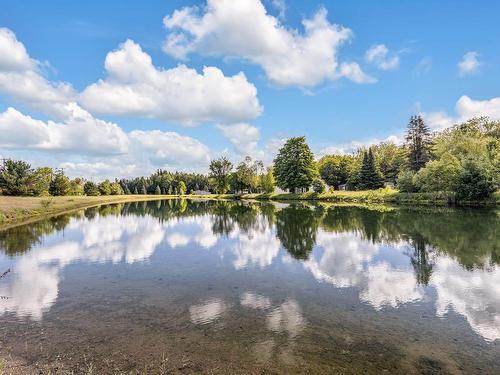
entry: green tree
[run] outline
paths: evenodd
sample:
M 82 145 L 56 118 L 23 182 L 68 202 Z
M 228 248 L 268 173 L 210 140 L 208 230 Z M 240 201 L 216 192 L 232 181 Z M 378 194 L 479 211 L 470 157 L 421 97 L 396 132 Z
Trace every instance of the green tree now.
M 428 162 L 426 166 L 418 171 L 415 177 L 414 182 L 418 190 L 425 192 L 442 191 L 455 191 L 461 174 L 463 169 L 458 159 L 451 154 L 447 153 L 438 159 Z
M 161 189 L 159 185 L 157 185 L 155 189 L 155 195 L 161 195 Z
M 144 195 L 148 194 L 147 193 L 146 187 L 143 183 L 140 187 L 139 194 Z
M 318 178 L 317 178 L 313 180 L 313 184 L 312 182 L 314 192 L 319 193 L 323 193 L 325 190 L 325 185 L 322 179 Z
M 384 178 L 384 181 L 395 183 L 398 175 L 404 166 L 406 161 L 405 153 L 404 148 L 397 145 L 391 142 L 382 142 L 382 143 L 375 145 L 372 147 L 374 155 L 378 163 L 381 172 Z
M 34 171 L 29 179 L 28 186 L 28 194 L 35 196 L 45 196 L 49 195 L 49 191 L 50 185 L 52 178 L 53 172 L 52 168 L 48 167 L 40 167 Z
M 180 181 L 178 185 L 178 191 L 180 195 L 182 195 L 186 194 L 187 189 L 186 185 L 184 181 Z
M 124 192 L 121 186 L 118 182 L 115 181 L 110 184 L 110 194 L 113 195 L 120 195 L 124 194 Z
M 50 184 L 49 189 L 49 193 L 54 196 L 64 196 L 69 194 L 70 190 L 70 181 L 68 177 L 64 175 L 63 171 L 58 171 L 54 176 Z
M 407 192 L 410 193 L 414 192 L 418 189 L 417 188 L 415 184 L 415 174 L 413 171 L 409 170 L 402 170 L 398 175 L 396 185 L 399 190 L 403 192 Z
M 28 194 L 28 184 L 33 172 L 30 165 L 26 162 L 19 160 L 18 161 L 12 160 L 7 160 L 0 170 L 0 187 L 2 194 L 7 195 L 20 196 Z
M 97 185 L 91 181 L 86 181 L 84 185 L 84 191 L 85 195 L 90 196 L 99 196 L 100 194 L 100 192 Z
M 423 119 L 420 115 L 412 116 L 408 125 L 406 137 L 406 146 L 408 150 L 408 159 L 410 170 L 417 171 L 424 167 L 431 157 L 432 138 L 430 132 Z
M 467 162 L 462 173 L 459 178 L 457 186 L 457 198 L 460 200 L 470 201 L 471 200 L 480 200 L 488 198 L 498 187 L 492 178 L 487 173 L 484 169 L 479 168 L 474 162 Z
M 134 187 L 133 194 L 135 195 L 139 194 L 137 187 Z
M 100 183 L 99 182 L 98 188 L 101 196 L 102 195 L 111 195 L 111 185 L 110 181 L 106 179 Z
M 318 175 L 316 164 L 314 160 L 314 156 L 306 142 L 304 137 L 296 137 L 289 139 L 279 151 L 274 161 L 274 167 L 273 171 L 275 176 L 277 185 L 282 189 L 288 189 L 291 191 L 296 191 L 309 188 L 312 182 Z
M 263 165 L 262 161 L 257 160 L 253 161 L 251 157 L 247 156 L 243 161 L 238 164 L 235 171 L 231 176 L 230 183 L 231 187 L 234 192 L 241 192 L 245 190 L 251 192 L 256 190 L 258 183 L 258 174 L 263 171 Z
M 371 148 L 369 150 L 364 152 L 361 168 L 359 172 L 358 189 L 363 190 L 376 189 L 380 188 L 384 186 L 383 177 L 375 161 L 375 157 Z
M 229 179 L 231 171 L 233 167 L 232 163 L 225 157 L 220 158 L 211 161 L 209 168 L 210 172 L 210 177 L 212 181 L 212 185 L 216 193 L 223 194 L 227 192 L 229 188 Z
M 70 190 L 68 194 L 73 196 L 77 196 L 84 195 L 84 179 L 78 177 L 70 181 Z
M 268 168 L 266 172 L 266 173 L 260 175 L 259 178 L 259 185 L 261 190 L 265 193 L 271 193 L 274 191 L 275 187 L 275 182 L 272 168 Z
M 330 186 L 338 190 L 340 184 L 343 184 L 347 183 L 354 161 L 354 157 L 349 155 L 326 155 L 321 158 L 318 162 L 318 167 L 321 178 Z

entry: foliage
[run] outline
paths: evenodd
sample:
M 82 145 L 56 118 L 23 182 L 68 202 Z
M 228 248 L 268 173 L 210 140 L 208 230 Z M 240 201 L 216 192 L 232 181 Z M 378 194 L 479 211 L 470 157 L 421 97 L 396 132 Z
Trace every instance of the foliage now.
M 349 178 L 354 161 L 354 157 L 350 155 L 326 155 L 321 158 L 318 162 L 318 167 L 321 178 L 330 186 L 331 186 L 338 190 L 340 184 L 346 184 Z
M 28 195 L 28 184 L 32 175 L 31 165 L 26 162 L 22 161 L 7 160 L 0 170 L 0 188 L 3 195 Z
M 397 178 L 397 182 L 396 185 L 399 190 L 403 192 L 412 193 L 417 191 L 417 187 L 415 185 L 415 174 L 413 171 L 409 170 L 403 170 L 398 174 Z
M 160 186 L 157 185 L 155 189 L 155 195 L 161 195 L 161 190 Z
M 110 181 L 106 179 L 107 180 L 105 180 L 98 184 L 98 188 L 100 193 L 100 195 L 111 195 L 111 185 Z
M 375 157 L 371 148 L 369 150 L 364 152 L 361 168 L 359 172 L 359 176 L 357 184 L 357 188 L 360 190 L 365 190 L 376 189 L 380 188 L 384 186 L 383 177 L 375 161 Z
M 275 187 L 275 181 L 272 168 L 267 168 L 267 172 L 260 175 L 259 176 L 259 187 L 262 192 L 267 193 L 271 193 L 274 191 Z
M 458 159 L 449 153 L 445 153 L 441 158 L 431 161 L 423 168 L 419 170 L 415 176 L 414 182 L 418 191 L 426 192 L 441 191 L 456 191 L 458 180 L 463 169 Z
M 99 196 L 100 194 L 100 192 L 97 185 L 94 182 L 90 181 L 86 181 L 83 188 L 84 188 L 84 191 L 85 195 L 90 196 Z
M 70 181 L 70 186 L 69 195 L 76 196 L 84 195 L 84 180 L 78 177 Z
M 51 182 L 49 187 L 49 191 L 52 196 L 61 196 L 68 195 L 70 191 L 70 181 L 68 177 L 64 175 L 63 171 L 58 171 L 54 176 Z
M 37 196 L 45 196 L 49 195 L 49 191 L 52 178 L 53 172 L 52 168 L 48 167 L 42 167 L 38 168 L 34 171 L 29 179 L 28 186 L 28 195 Z
M 405 164 L 406 160 L 406 156 L 403 148 L 399 146 L 392 142 L 383 142 L 373 146 L 372 148 L 374 155 L 384 179 L 384 181 L 395 183 L 399 172 Z
M 325 190 L 325 185 L 322 179 L 318 178 L 317 178 L 315 179 L 314 179 L 312 184 L 313 188 L 313 191 L 317 193 L 323 193 Z
M 489 197 L 498 187 L 490 176 L 488 176 L 484 170 L 480 168 L 473 162 L 468 162 L 459 177 L 457 189 L 457 198 L 461 200 L 471 201 L 476 200 L 481 200 Z
M 111 195 L 120 195 L 124 194 L 121 184 L 115 181 L 110 184 Z
M 423 119 L 419 114 L 415 116 L 412 116 L 408 125 L 406 137 L 406 146 L 408 149 L 408 161 L 410 169 L 414 171 L 417 171 L 424 167 L 431 157 L 431 151 L 432 141 L 430 132 Z
M 246 190 L 248 192 L 256 191 L 258 187 L 259 180 L 258 179 L 258 174 L 264 170 L 262 161 L 256 160 L 255 161 L 248 155 L 243 161 L 238 164 L 235 171 L 231 175 L 230 182 L 231 190 L 234 192 L 242 192 Z
M 314 156 L 306 142 L 304 137 L 290 138 L 280 150 L 274 161 L 274 173 L 277 185 L 282 189 L 288 189 L 291 191 L 296 191 L 299 189 L 308 189 L 313 181 L 319 174 L 314 160 Z
M 185 183 L 183 182 L 185 181 L 180 181 L 178 185 L 178 192 L 181 196 L 182 195 L 186 194 L 187 188 Z
M 218 159 L 212 160 L 209 166 L 211 182 L 215 192 L 221 194 L 226 193 L 229 189 L 229 179 L 230 173 L 233 167 L 232 163 L 225 157 L 222 157 Z

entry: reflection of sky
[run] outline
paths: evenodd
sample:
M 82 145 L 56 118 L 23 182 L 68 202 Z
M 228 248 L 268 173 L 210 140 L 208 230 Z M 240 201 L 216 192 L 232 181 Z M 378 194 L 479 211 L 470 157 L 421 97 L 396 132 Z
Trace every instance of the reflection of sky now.
M 252 268 L 256 272 L 274 264 L 286 271 L 293 265 L 300 267 L 318 281 L 339 288 L 356 288 L 360 299 L 377 310 L 423 301 L 429 293 L 429 288 L 434 289 L 436 314 L 441 317 L 451 310 L 462 315 L 476 332 L 488 340 L 500 339 L 500 268 L 494 265 L 487 270 L 476 269 L 468 271 L 447 255 L 429 254 L 434 264 L 428 287 L 418 286 L 409 255 L 413 251 L 409 243 L 375 243 L 363 240 L 354 232 L 334 233 L 319 229 L 316 236 L 316 246 L 307 261 L 299 262 L 280 252 L 282 248 L 274 227 L 262 216 L 246 231 L 235 224 L 232 231 L 224 240 L 211 230 L 215 217 L 208 215 L 176 218 L 163 222 L 149 216 L 129 216 L 97 216 L 92 219 L 72 219 L 64 231 L 46 237 L 33 250 L 10 259 L 0 255 L 0 271 L 11 268 L 12 272 L 0 281 L 0 296 L 11 297 L 0 301 L 0 313 L 8 312 L 38 320 L 57 300 L 62 271 L 68 265 L 80 262 L 134 263 L 150 259 L 161 243 L 168 245 L 167 250 L 182 253 L 182 248 L 191 247 L 230 260 L 230 266 L 235 270 Z M 292 337 L 300 333 L 305 321 L 297 301 L 292 299 L 275 303 L 268 297 L 245 291 L 239 302 L 242 307 L 266 312 L 266 327 L 272 332 L 285 332 Z M 219 298 L 208 298 L 189 308 L 190 320 L 196 324 L 205 324 L 220 320 L 232 309 L 231 304 Z M 272 345 L 268 342 L 261 345 Z

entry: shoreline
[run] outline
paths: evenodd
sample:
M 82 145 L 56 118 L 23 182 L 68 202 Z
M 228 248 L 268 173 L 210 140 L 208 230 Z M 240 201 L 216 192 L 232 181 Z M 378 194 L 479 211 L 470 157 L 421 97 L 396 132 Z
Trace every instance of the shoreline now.
M 5 229 L 61 214 L 85 208 L 108 204 L 183 198 L 190 199 L 239 199 L 284 201 L 289 200 L 301 200 L 348 204 L 382 204 L 401 206 L 472 207 L 495 207 L 500 205 L 500 192 L 496 192 L 488 201 L 463 202 L 457 203 L 452 195 L 445 193 L 402 193 L 392 190 L 382 190 L 371 191 L 340 191 L 321 193 L 308 192 L 304 193 L 264 194 L 223 194 L 201 195 L 133 195 L 99 196 L 71 196 L 49 197 L 26 197 L 0 196 L 0 231 Z

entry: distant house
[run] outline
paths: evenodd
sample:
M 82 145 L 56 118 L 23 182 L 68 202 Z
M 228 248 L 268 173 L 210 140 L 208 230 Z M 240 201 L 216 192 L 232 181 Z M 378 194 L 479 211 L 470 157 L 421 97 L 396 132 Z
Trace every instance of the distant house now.
M 395 184 L 392 182 L 384 182 L 384 187 L 388 188 L 393 189 L 395 188 Z
M 196 195 L 209 195 L 213 194 L 209 191 L 199 190 L 195 190 L 191 192 L 191 194 Z
M 344 191 L 348 190 L 347 188 L 347 184 L 339 184 L 339 189 L 337 190 Z

